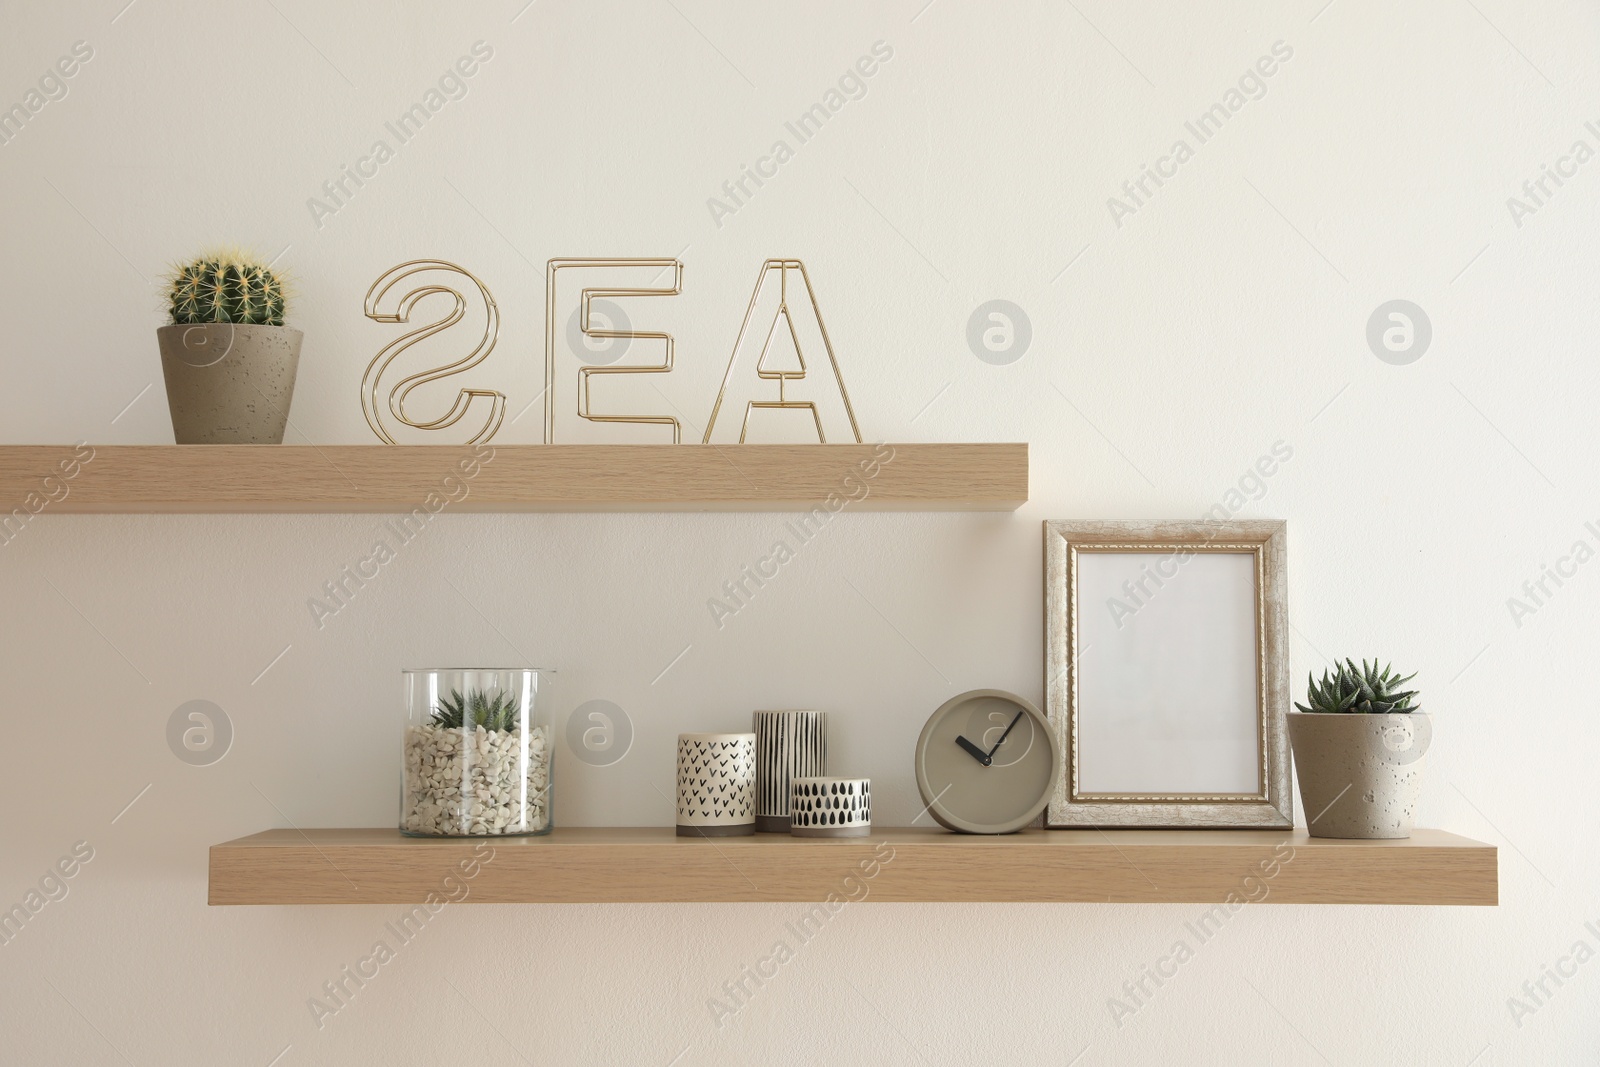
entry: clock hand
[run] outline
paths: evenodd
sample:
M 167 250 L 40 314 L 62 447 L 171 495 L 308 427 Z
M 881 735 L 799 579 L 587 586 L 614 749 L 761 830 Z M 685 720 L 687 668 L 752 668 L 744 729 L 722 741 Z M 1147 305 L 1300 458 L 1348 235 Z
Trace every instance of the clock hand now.
M 1014 718 L 993 747 L 988 753 L 984 761 L 987 766 L 992 760 L 995 753 L 1023 715 L 1023 711 L 1019 710 Z
M 991 765 L 991 755 L 963 736 L 958 736 L 955 742 L 982 765 L 987 766 Z

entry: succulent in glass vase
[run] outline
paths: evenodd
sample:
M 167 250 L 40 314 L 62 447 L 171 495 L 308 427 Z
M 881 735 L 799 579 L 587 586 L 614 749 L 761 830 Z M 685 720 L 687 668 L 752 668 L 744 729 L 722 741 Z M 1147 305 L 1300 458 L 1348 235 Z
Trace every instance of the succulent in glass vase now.
M 415 836 L 459 836 L 545 833 L 552 827 L 550 787 L 552 747 L 550 726 L 539 714 L 537 671 L 510 670 L 408 671 L 408 710 L 404 738 L 401 831 Z
M 1395 675 L 1391 665 L 1384 666 L 1380 672 L 1376 658 L 1370 663 L 1364 660 L 1359 668 L 1347 658 L 1332 677 L 1326 670 L 1320 684 L 1308 675 L 1308 707 L 1297 702 L 1295 706 L 1303 713 L 1354 713 L 1369 714 L 1410 713 L 1420 711 L 1411 701 L 1419 694 L 1415 691 L 1397 691 L 1414 677 L 1415 673 L 1402 677 Z

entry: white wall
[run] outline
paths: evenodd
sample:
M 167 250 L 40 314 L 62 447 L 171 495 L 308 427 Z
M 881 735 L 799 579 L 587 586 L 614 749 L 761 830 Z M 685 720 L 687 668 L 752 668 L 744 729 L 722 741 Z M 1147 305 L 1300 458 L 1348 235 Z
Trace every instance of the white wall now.
M 705 600 L 772 543 L 780 515 L 445 516 L 319 632 L 305 600 L 371 545 L 374 517 L 42 517 L 0 550 L 6 750 L 0 904 L 19 900 L 78 840 L 93 858 L 0 954 L 0 1057 L 6 1064 L 424 1064 L 464 1055 L 489 1063 L 1593 1063 L 1600 963 L 1587 962 L 1537 1010 L 1514 1020 L 1507 999 L 1596 933 L 1593 658 L 1600 564 L 1587 564 L 1520 620 L 1506 602 L 1595 533 L 1595 245 L 1600 162 L 1588 162 L 1533 213 L 1515 220 L 1506 201 L 1580 139 L 1599 147 L 1595 8 L 1571 1 L 981 4 L 952 0 L 760 8 L 689 0 L 607 4 L 341 5 L 73 2 L 5 6 L 0 103 L 9 107 L 80 39 L 94 56 L 0 153 L 4 232 L 0 434 L 6 442 L 160 443 L 171 439 L 153 332 L 164 265 L 218 239 L 251 244 L 295 272 L 305 346 L 290 441 L 371 442 L 356 401 L 362 368 L 393 331 L 361 317 L 364 290 L 390 264 L 425 255 L 466 263 L 495 291 L 506 320 L 500 347 L 472 381 L 510 394 L 513 413 L 537 394 L 547 257 L 683 255 L 687 291 L 660 314 L 677 334 L 680 366 L 660 388 L 696 425 L 705 418 L 761 260 L 800 255 L 815 279 L 866 436 L 883 440 L 1028 440 L 1033 500 L 1014 515 L 846 515 L 719 631 Z M 594 697 L 626 708 L 639 734 L 626 760 L 598 770 L 560 753 L 558 819 L 567 824 L 668 823 L 673 735 L 742 725 L 754 706 L 834 708 L 836 766 L 873 776 L 885 825 L 916 813 L 909 749 L 926 714 L 961 688 L 998 685 L 1042 698 L 1040 519 L 1195 517 L 1219 501 L 1281 440 L 1294 454 L 1239 513 L 1290 520 L 1294 676 L 1335 655 L 1380 655 L 1417 670 L 1438 723 L 1420 821 L 1499 844 L 1503 903 L 1498 909 L 1249 908 L 1119 1028 L 1106 1002 L 1181 937 L 1195 907 L 867 906 L 849 908 L 720 1031 L 705 1002 L 781 936 L 797 906 L 451 908 L 320 1031 L 305 1002 L 380 937 L 395 907 L 207 909 L 206 846 L 272 826 L 388 825 L 395 817 L 398 670 L 447 660 L 533 660 L 562 668 L 561 714 Z M 305 203 L 479 39 L 494 56 L 408 146 L 319 229 Z M 751 201 L 716 225 L 706 202 L 880 40 L 894 57 Z M 1279 40 L 1293 56 L 1137 213 L 1115 222 L 1106 200 L 1170 144 Z M 167 717 L 191 698 L 219 703 L 237 732 L 223 762 L 192 768 L 167 750 Z M 964 340 L 969 314 L 996 297 L 1026 309 L 1033 347 L 1008 367 L 980 362 Z M 1368 315 L 1396 297 L 1427 310 L 1432 347 L 1410 366 L 1380 362 L 1364 340 Z M 499 440 L 538 440 L 537 408 Z

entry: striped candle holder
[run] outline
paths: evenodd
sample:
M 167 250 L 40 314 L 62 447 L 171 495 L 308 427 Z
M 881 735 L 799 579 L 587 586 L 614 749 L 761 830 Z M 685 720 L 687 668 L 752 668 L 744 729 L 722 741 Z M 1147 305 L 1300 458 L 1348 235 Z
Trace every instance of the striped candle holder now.
M 799 837 L 856 837 L 869 835 L 871 825 L 870 780 L 830 777 L 797 777 L 793 780 L 790 811 L 791 835 Z
M 790 829 L 790 784 L 798 776 L 813 776 L 826 774 L 826 712 L 814 710 L 782 710 L 754 712 L 757 778 L 756 830 L 763 832 L 787 833 Z

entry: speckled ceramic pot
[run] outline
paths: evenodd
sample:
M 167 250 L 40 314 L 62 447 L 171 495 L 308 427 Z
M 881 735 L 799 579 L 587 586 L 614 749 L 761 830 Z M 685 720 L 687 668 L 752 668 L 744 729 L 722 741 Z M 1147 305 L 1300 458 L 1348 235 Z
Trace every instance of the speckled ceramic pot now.
M 281 444 L 294 386 L 303 335 L 300 330 L 275 326 L 212 323 L 160 327 L 157 331 L 173 429 L 177 444 Z
M 1410 837 L 1431 733 L 1431 717 L 1425 713 L 1391 714 L 1289 713 L 1289 731 L 1305 819 L 1311 836 L 1348 839 L 1389 839 Z

